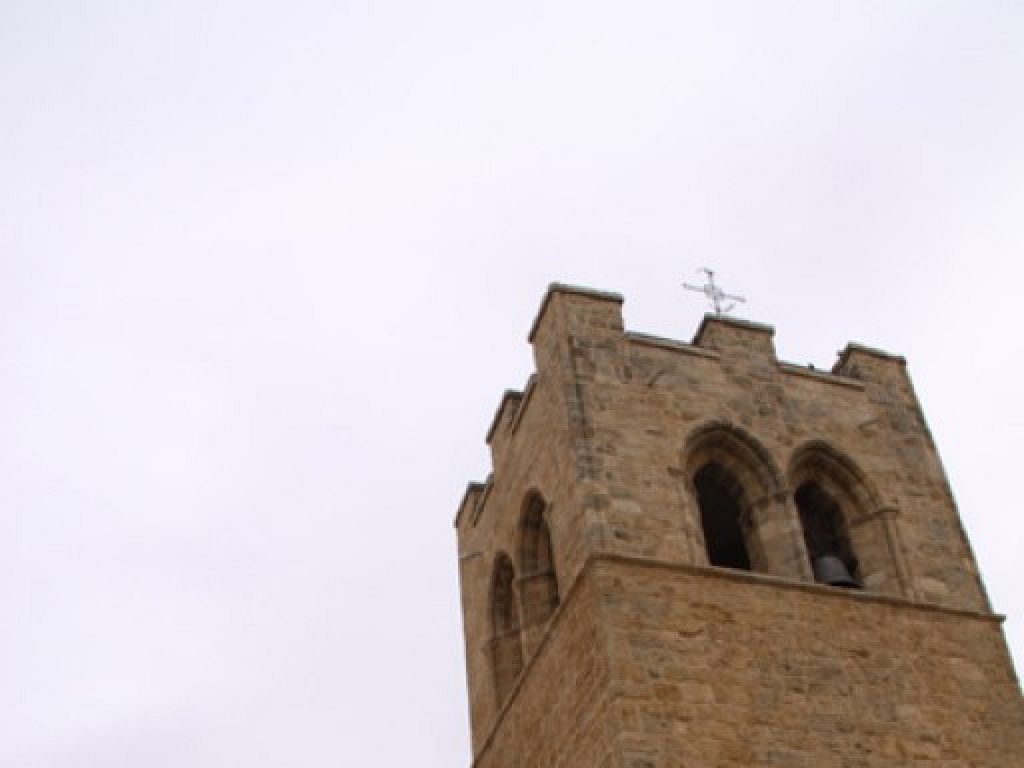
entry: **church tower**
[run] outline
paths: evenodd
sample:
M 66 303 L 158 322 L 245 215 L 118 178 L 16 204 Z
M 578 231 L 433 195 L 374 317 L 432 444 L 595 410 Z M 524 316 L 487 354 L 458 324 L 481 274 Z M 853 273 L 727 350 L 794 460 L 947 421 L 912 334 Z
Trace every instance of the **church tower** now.
M 907 768 L 1005 768 L 1024 765 L 1024 704 L 1001 629 L 1001 617 L 992 613 L 946 479 L 902 358 L 852 343 L 828 373 L 778 361 L 770 326 L 708 314 L 689 343 L 624 331 L 619 295 L 552 284 L 530 333 L 537 368 L 522 392 L 506 391 L 487 434 L 494 468 L 486 483 L 471 483 L 456 516 L 474 768 Z

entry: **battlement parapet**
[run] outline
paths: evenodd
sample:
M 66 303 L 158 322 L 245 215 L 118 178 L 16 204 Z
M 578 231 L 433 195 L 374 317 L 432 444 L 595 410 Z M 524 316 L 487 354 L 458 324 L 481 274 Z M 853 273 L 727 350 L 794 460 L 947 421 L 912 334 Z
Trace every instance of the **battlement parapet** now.
M 554 298 L 559 295 L 580 297 L 587 300 L 613 304 L 619 306 L 623 304 L 624 298 L 621 294 L 555 282 L 549 285 L 528 335 L 528 341 L 533 343 L 551 305 Z

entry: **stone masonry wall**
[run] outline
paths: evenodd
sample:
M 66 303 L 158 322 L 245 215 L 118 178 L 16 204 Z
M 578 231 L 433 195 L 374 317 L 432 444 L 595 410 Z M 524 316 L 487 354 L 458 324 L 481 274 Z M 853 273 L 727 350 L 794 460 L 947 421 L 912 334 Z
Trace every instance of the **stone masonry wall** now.
M 530 334 L 537 369 L 523 392 L 505 393 L 487 437 L 495 470 L 486 483 L 471 483 L 456 515 L 474 760 L 476 768 L 803 766 L 846 768 L 921 765 L 955 768 L 1009 766 L 1024 751 L 1021 697 L 997 617 L 993 617 L 949 487 L 902 358 L 851 343 L 829 373 L 777 361 L 770 326 L 708 315 L 690 344 L 625 332 L 618 295 L 552 285 Z M 851 592 L 816 585 L 794 492 L 812 480 L 839 502 L 864 590 Z M 710 567 L 694 484 L 695 472 L 710 465 L 725 467 L 741 508 L 743 534 L 754 574 Z M 524 510 L 541 497 L 559 603 L 551 619 L 522 621 L 535 607 L 537 579 L 524 569 Z M 512 568 L 512 593 L 496 600 L 496 575 Z
M 864 580 L 871 590 L 968 609 L 987 609 L 988 604 L 947 483 L 902 359 L 862 347 L 850 347 L 834 374 L 781 363 L 775 358 L 770 327 L 708 315 L 692 346 L 633 334 L 573 334 L 572 341 L 578 395 L 591 435 L 593 489 L 587 500 L 595 550 L 655 557 L 674 562 L 706 563 L 692 479 L 699 455 L 747 459 L 732 462 L 750 498 L 755 541 L 767 563 L 757 570 L 803 580 L 812 580 L 793 496 L 796 477 L 813 477 L 817 467 L 848 490 L 852 535 L 872 569 Z M 707 446 L 700 445 L 702 432 L 719 436 Z
M 494 728 L 480 743 L 473 765 L 477 768 L 620 768 L 616 727 L 611 706 L 610 659 L 595 584 L 581 579 L 551 624 L 550 629 L 524 673 L 519 688 L 513 691 L 506 708 L 500 713 Z
M 505 393 L 488 434 L 494 470 L 487 484 L 472 484 L 462 502 L 456 520 L 458 540 L 472 740 L 475 754 L 493 729 L 499 710 L 498 693 L 495 689 L 490 601 L 491 579 L 496 559 L 506 553 L 518 567 L 519 527 L 525 499 L 535 491 L 548 503 L 546 519 L 549 526 L 559 594 L 567 595 L 593 547 L 593 522 L 586 513 L 586 498 L 595 497 L 596 478 L 589 469 L 591 432 L 583 417 L 579 388 L 572 361 L 571 329 L 587 328 L 591 334 L 622 334 L 620 313 L 607 311 L 604 304 L 622 300 L 610 294 L 594 294 L 606 300 L 595 304 L 584 296 L 550 294 L 531 333 L 537 370 L 523 393 Z M 528 662 L 546 628 L 534 627 L 523 632 L 524 658 Z M 517 584 L 517 597 L 521 597 L 522 585 Z
M 557 416 L 558 406 L 539 379 L 533 386 L 528 402 L 517 404 L 517 409 L 525 405 L 513 430 L 512 422 L 514 415 L 499 409 L 491 439 L 495 457 L 495 473 L 486 485 L 472 486 L 463 501 L 458 518 L 460 574 L 473 743 L 479 744 L 492 727 L 499 705 L 492 666 L 491 587 L 496 558 L 503 553 L 516 562 L 518 518 L 530 490 L 541 493 L 555 512 L 572 506 L 572 478 L 558 449 L 561 443 L 559 426 L 565 421 Z M 569 541 L 578 540 L 577 532 L 569 529 L 570 516 L 551 515 L 552 540 L 566 545 L 555 548 L 556 574 L 564 571 Z M 525 653 L 537 638 L 525 638 Z
M 792 768 L 939 768 L 1005 768 L 1020 765 L 1024 751 L 1024 709 L 997 618 L 928 607 L 820 586 L 788 584 L 750 574 L 614 558 L 598 560 L 588 573 L 597 583 L 612 661 L 613 708 L 621 743 L 623 768 L 752 768 L 759 765 Z

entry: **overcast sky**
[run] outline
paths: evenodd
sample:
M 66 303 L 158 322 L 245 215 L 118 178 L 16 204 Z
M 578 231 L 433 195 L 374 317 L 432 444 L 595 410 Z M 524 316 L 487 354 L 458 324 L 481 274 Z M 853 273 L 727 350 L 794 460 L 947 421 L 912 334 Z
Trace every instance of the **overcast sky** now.
M 533 368 L 526 333 L 549 281 L 571 282 L 624 293 L 628 328 L 689 340 L 706 307 L 678 285 L 710 264 L 728 289 L 749 297 L 741 316 L 774 325 L 781 358 L 826 368 L 849 339 L 906 355 L 997 611 L 1003 612 L 1019 664 L 1024 658 L 1021 474 L 1024 440 L 1019 298 L 1024 273 L 1024 4 L 1017 2 L 551 2 L 504 5 L 477 2 L 67 2 L 0 0 L 0 766 L 7 768 L 469 766 L 467 715 L 452 517 L 465 485 L 490 471 L 484 435 L 503 389 L 521 387 Z

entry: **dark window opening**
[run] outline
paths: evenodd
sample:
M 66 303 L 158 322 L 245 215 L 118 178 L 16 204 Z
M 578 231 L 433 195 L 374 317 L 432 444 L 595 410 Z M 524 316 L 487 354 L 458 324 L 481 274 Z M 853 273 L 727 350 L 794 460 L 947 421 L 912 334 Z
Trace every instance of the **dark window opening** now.
M 539 495 L 534 495 L 528 500 L 521 525 L 521 549 L 523 620 L 526 627 L 547 621 L 559 605 L 558 585 L 555 573 L 550 531 L 545 516 L 548 506 Z
M 496 565 L 492 584 L 491 607 L 492 630 L 491 651 L 497 702 L 500 707 L 512 689 L 523 668 L 523 654 L 521 645 L 519 616 L 514 588 L 515 578 L 515 570 L 508 556 L 500 555 Z
M 751 571 L 751 564 L 741 526 L 742 506 L 738 497 L 738 484 L 722 465 L 711 463 L 695 473 L 694 482 L 708 556 L 711 565 Z
M 519 620 L 513 585 L 515 578 L 515 573 L 512 563 L 506 558 L 502 558 L 497 565 L 495 571 L 492 601 L 492 618 L 495 635 L 502 635 L 518 631 L 519 627 Z
M 541 497 L 534 495 L 529 501 L 522 522 L 522 551 L 521 556 L 524 575 L 530 575 L 538 573 L 552 573 L 554 569 L 549 527 L 545 519 L 547 505 Z

